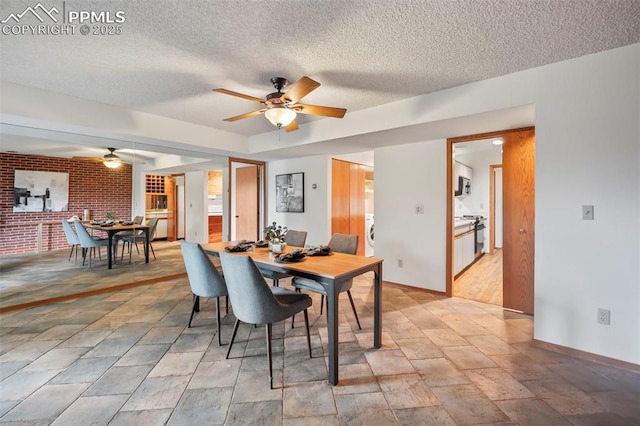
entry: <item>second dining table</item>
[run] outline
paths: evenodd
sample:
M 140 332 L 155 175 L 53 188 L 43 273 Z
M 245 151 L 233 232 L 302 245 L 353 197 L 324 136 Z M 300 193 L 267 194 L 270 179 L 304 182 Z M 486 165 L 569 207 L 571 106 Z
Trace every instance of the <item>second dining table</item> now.
M 374 272 L 373 285 L 374 289 L 373 332 L 373 348 L 380 348 L 382 344 L 382 259 L 334 252 L 331 256 L 307 256 L 304 261 L 292 263 L 280 263 L 276 261 L 275 256 L 268 248 L 261 248 L 253 247 L 250 251 L 233 253 L 237 255 L 250 256 L 259 268 L 295 276 L 311 279 L 320 283 L 326 290 L 328 302 L 328 361 L 329 366 L 328 381 L 331 385 L 337 385 L 339 380 L 338 367 L 338 304 L 340 291 L 349 280 L 368 272 Z M 216 256 L 232 243 L 228 242 L 220 242 L 201 245 L 208 254 Z M 289 247 L 287 251 L 291 251 L 297 247 Z
M 137 224 L 126 225 L 119 223 L 117 223 L 111 226 L 107 226 L 99 224 L 93 224 L 87 223 L 83 225 L 88 229 L 98 230 L 106 232 L 108 237 L 108 269 L 112 269 L 114 263 L 113 259 L 115 252 L 115 248 L 113 242 L 114 237 L 117 233 L 125 231 L 143 231 L 145 235 L 145 263 L 149 263 L 149 255 L 150 229 L 149 225 Z

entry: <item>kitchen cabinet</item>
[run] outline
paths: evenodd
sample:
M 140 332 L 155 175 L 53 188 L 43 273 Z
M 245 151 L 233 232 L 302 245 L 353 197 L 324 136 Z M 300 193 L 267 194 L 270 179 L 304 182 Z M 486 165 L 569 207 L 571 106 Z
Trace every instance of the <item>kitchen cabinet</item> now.
M 468 223 L 455 226 L 454 237 L 454 276 L 458 274 L 474 262 L 475 258 L 475 238 L 473 224 Z
M 168 213 L 165 211 L 147 211 L 146 216 L 147 220 L 154 218 L 158 218 L 158 221 L 154 238 L 157 239 L 166 239 L 168 235 Z
M 208 171 L 208 195 L 222 196 L 223 192 L 222 177 L 222 172 L 218 171 Z
M 457 161 L 455 163 L 455 173 L 456 183 L 459 179 L 459 177 L 463 177 L 472 180 L 473 170 L 471 167 Z
M 145 192 L 148 194 L 165 194 L 165 176 L 159 175 L 145 175 Z
M 208 243 L 217 242 L 222 242 L 222 215 L 209 215 L 208 220 Z

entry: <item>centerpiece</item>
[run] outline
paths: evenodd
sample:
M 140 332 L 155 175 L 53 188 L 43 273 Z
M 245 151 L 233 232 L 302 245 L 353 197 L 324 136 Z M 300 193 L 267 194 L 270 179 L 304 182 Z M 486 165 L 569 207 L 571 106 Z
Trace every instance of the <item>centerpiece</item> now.
M 279 225 L 274 221 L 271 225 L 265 227 L 264 231 L 265 239 L 269 241 L 269 249 L 274 253 L 279 253 L 283 252 L 286 248 L 285 236 L 288 231 L 288 227 L 283 227 Z

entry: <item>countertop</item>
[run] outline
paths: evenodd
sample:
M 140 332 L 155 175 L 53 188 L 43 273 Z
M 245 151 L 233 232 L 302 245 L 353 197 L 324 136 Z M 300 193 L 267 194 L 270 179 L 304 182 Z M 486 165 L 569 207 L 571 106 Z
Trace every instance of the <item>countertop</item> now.
M 222 212 L 210 212 L 209 211 L 208 216 L 222 216 Z

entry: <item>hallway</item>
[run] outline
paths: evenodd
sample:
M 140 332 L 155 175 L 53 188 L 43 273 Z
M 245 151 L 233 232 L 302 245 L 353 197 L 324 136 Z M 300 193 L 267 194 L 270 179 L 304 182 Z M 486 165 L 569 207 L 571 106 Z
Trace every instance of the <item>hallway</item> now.
M 487 253 L 483 255 L 480 259 L 454 281 L 453 288 L 453 296 L 501 306 L 503 303 L 503 285 L 502 276 L 503 258 L 501 249 L 496 249 L 492 255 Z

